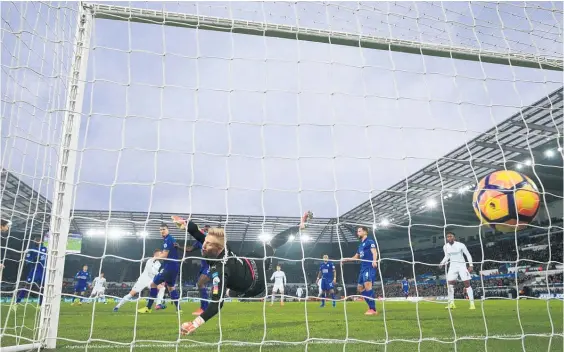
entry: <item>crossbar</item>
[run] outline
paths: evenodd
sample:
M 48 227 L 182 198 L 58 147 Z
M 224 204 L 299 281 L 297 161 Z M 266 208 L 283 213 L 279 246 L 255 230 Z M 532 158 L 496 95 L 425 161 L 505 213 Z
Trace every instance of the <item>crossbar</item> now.
M 381 50 L 449 58 L 505 65 L 563 71 L 563 58 L 544 57 L 521 53 L 506 53 L 466 47 L 453 46 L 374 36 L 343 32 L 251 21 L 238 20 L 216 17 L 204 16 L 157 10 L 127 7 L 93 3 L 85 3 L 85 7 L 91 9 L 93 18 L 124 21 L 198 29 L 288 39 Z

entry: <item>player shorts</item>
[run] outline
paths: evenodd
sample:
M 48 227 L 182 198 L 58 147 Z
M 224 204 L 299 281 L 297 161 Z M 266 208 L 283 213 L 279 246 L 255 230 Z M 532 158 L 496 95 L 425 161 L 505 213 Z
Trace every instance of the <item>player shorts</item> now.
M 321 282 L 321 289 L 322 291 L 326 291 L 333 290 L 334 289 L 334 285 L 332 280 L 330 279 L 322 279 Z
M 377 280 L 376 279 L 376 269 L 372 267 L 362 268 L 362 266 L 358 277 L 358 285 L 364 285 L 364 283 L 368 282 L 372 283 Z
M 145 288 L 148 288 L 153 281 L 154 279 L 148 276 L 141 275 L 138 279 L 134 285 L 132 289 L 133 290 L 138 293 L 142 292 Z
M 78 293 L 82 293 L 86 291 L 87 291 L 88 284 L 76 284 L 75 287 L 74 291 Z
M 405 294 L 409 293 L 409 288 L 407 287 L 403 287 L 403 293 Z
M 30 271 L 27 276 L 26 281 L 29 284 L 35 283 L 36 285 L 41 286 L 43 285 L 44 277 L 44 270 L 38 269 L 34 269 L 36 270 L 30 270 Z
M 447 273 L 447 281 L 457 281 L 457 280 L 459 276 L 461 281 L 467 281 L 471 280 L 471 276 L 467 269 L 465 265 L 464 266 L 454 265 L 450 265 L 450 266 Z
M 280 285 L 274 285 L 273 288 L 273 292 L 284 292 L 284 286 Z
M 210 280 L 211 279 L 211 275 L 210 271 L 209 266 L 203 267 L 205 266 L 201 266 L 200 269 L 198 277 L 202 276 L 203 275 L 207 276 Z
M 174 287 L 175 285 L 178 274 L 178 270 L 176 269 L 173 270 L 169 269 L 163 269 L 154 277 L 153 282 L 154 284 L 158 285 L 164 282 L 166 283 L 168 287 Z
M 103 287 L 99 288 L 94 288 L 92 292 L 92 294 L 93 296 L 98 295 L 104 295 L 105 291 L 105 288 Z

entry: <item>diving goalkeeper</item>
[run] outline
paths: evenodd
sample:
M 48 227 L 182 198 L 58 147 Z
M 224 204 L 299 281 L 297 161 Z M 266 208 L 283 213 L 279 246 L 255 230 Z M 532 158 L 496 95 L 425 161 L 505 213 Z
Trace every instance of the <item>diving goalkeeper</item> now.
M 263 247 L 245 257 L 241 257 L 234 253 L 225 238 L 224 230 L 220 228 L 209 228 L 207 236 L 202 233 L 194 222 L 185 220 L 175 216 L 171 218 L 180 229 L 186 229 L 198 242 L 202 243 L 202 254 L 208 260 L 212 281 L 212 300 L 205 311 L 193 321 L 183 323 L 180 328 L 182 334 L 190 334 L 218 313 L 223 305 L 223 300 L 229 289 L 229 296 L 244 298 L 256 297 L 265 292 L 266 279 L 263 275 L 265 271 L 270 269 L 272 259 L 268 258 L 274 255 L 275 250 L 285 244 L 292 235 L 297 235 L 300 230 L 304 228 L 308 220 L 314 216 L 308 211 L 303 216 L 298 226 L 294 226 L 276 235 L 269 243 L 265 243 Z

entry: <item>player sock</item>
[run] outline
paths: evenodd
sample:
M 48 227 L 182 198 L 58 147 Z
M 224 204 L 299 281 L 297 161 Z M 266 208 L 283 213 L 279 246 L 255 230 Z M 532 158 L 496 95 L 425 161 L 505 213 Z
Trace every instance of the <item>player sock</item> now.
M 372 290 L 366 290 L 362 292 L 362 296 L 364 297 L 366 302 L 369 307 L 369 309 L 375 310 L 375 301 L 371 298 L 373 297 Z
M 200 289 L 200 299 L 201 297 L 200 304 L 200 308 L 205 311 L 207 309 L 208 305 L 209 302 L 207 301 L 208 297 L 208 292 L 206 287 Z
M 448 301 L 449 303 L 453 303 L 454 301 L 454 286 L 449 284 L 447 285 L 448 289 Z
M 156 304 L 158 305 L 162 305 L 164 297 L 165 291 L 165 287 L 163 287 L 159 289 L 157 296 Z
M 321 306 L 324 306 L 325 305 L 325 301 L 326 295 L 324 292 L 321 296 Z
M 131 295 L 129 294 L 126 295 L 120 300 L 116 306 L 118 308 L 120 308 L 124 303 L 125 305 L 125 302 L 131 299 Z
M 332 304 L 334 306 L 336 306 L 336 295 L 334 293 L 331 295 L 332 301 L 333 299 Z
M 178 310 L 180 307 L 179 303 L 180 303 L 178 299 L 179 299 L 178 291 L 176 290 L 172 290 L 174 291 L 170 291 L 170 296 L 174 303 Z
M 282 293 L 280 299 L 281 304 L 285 303 L 284 302 L 284 293 Z
M 467 294 L 470 302 L 472 303 L 474 300 L 473 290 L 471 286 L 467 288 Z
M 18 293 L 16 300 L 16 303 L 20 303 L 21 301 L 25 296 L 27 291 L 23 288 L 19 290 Z
M 151 309 L 154 302 L 154 300 L 157 296 L 158 292 L 158 288 L 154 287 L 156 288 L 151 287 L 150 290 L 150 297 L 147 301 L 147 308 L 150 309 Z

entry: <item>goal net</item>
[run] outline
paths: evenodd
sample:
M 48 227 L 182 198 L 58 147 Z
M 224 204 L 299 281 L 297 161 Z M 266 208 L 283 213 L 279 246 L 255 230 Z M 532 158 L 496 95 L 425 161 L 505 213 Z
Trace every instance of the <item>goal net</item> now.
M 563 343 L 562 251 L 563 7 L 562 2 L 156 2 L 112 3 L 2 2 L 1 96 L 2 223 L 0 301 L 0 346 L 3 352 L 38 349 L 223 350 L 228 351 L 369 350 L 559 350 Z M 207 273 L 193 237 L 173 225 L 171 216 L 190 217 L 204 231 L 204 225 L 224 228 L 229 249 L 243 258 L 284 230 L 296 229 L 271 258 L 274 265 L 257 274 L 267 289 L 260 296 L 243 298 L 223 293 L 219 313 L 186 337 L 178 329 L 213 302 L 218 290 L 213 272 Z M 517 171 L 538 187 L 540 205 L 494 203 L 511 213 L 502 223 L 529 206 L 535 208 L 527 226 L 502 233 L 487 226 L 474 213 L 472 196 L 481 179 L 495 171 Z M 157 248 L 173 253 L 162 242 L 167 234 L 192 251 L 178 250 L 179 275 L 164 288 L 164 298 L 145 310 L 158 290 L 143 281 Z M 441 263 L 448 232 L 470 252 L 473 266 L 453 281 Z M 306 213 L 306 226 L 295 228 Z M 356 254 L 365 261 L 347 261 Z

